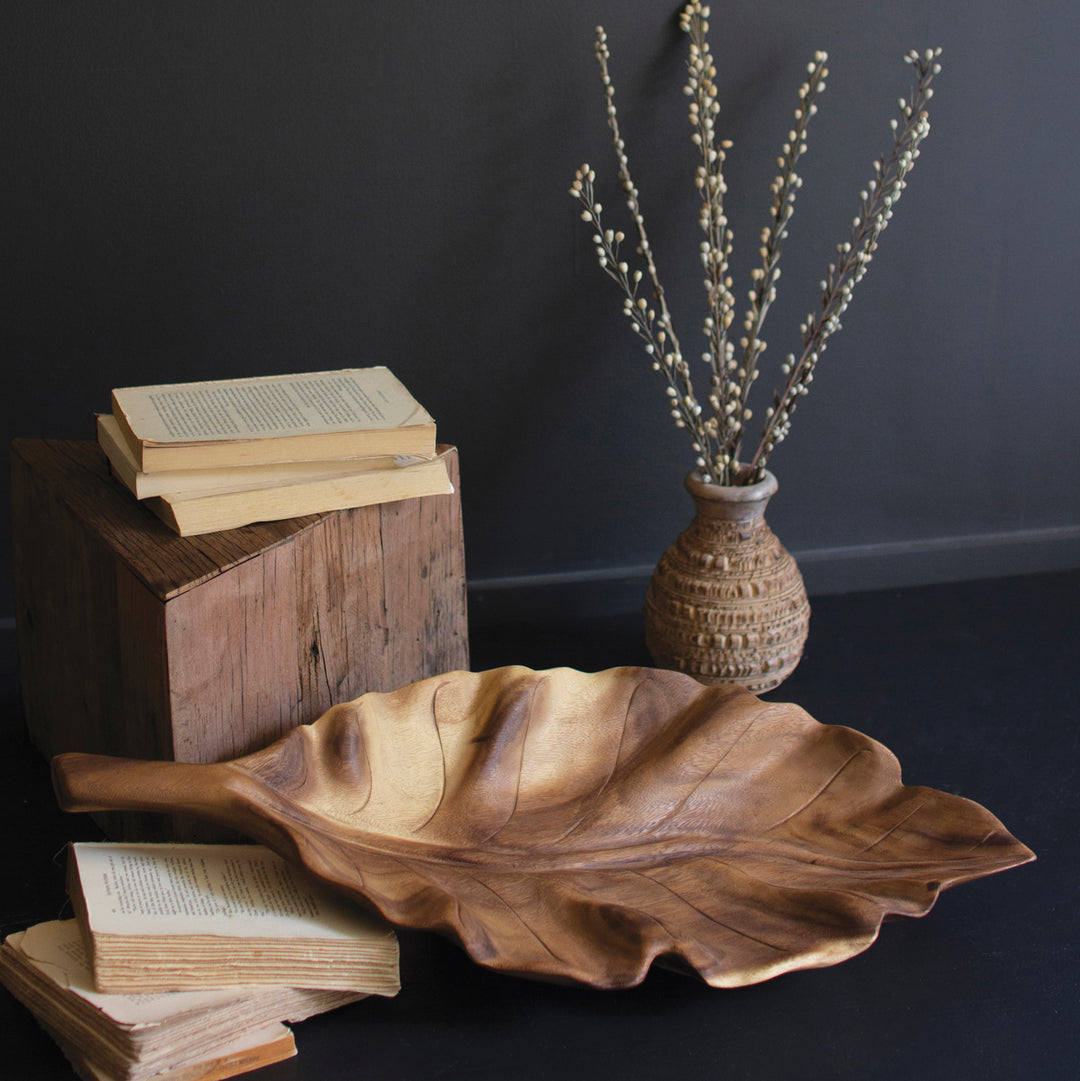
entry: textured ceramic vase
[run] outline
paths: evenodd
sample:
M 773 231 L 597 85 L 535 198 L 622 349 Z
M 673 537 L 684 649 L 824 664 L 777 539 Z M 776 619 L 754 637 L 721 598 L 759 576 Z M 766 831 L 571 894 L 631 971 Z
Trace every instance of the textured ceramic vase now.
M 722 486 L 705 483 L 695 470 L 684 482 L 695 503 L 696 517 L 660 560 L 651 579 L 645 606 L 646 644 L 657 666 L 684 672 L 705 683 L 733 683 L 761 693 L 779 685 L 799 663 L 808 630 L 809 605 L 802 576 L 794 561 L 769 528 L 764 517 L 767 504 L 778 488 L 776 478 L 767 470 L 761 482 L 744 486 Z

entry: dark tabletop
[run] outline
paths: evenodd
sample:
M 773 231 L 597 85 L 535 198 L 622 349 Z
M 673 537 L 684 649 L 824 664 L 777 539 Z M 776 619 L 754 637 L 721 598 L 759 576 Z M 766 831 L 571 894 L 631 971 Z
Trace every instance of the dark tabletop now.
M 684 976 L 656 969 L 639 988 L 611 993 L 500 976 L 475 966 L 455 946 L 426 934 L 402 932 L 402 993 L 392 1000 L 370 999 L 294 1026 L 299 1057 L 248 1075 L 254 1081 L 426 1081 L 438 1078 L 565 1081 L 575 1078 L 852 1081 L 1072 1080 L 1080 1076 L 1080 917 L 1080 818 L 1076 810 L 1080 748 L 1080 571 L 813 599 L 810 636 L 802 664 L 770 700 L 798 702 L 820 721 L 851 726 L 882 742 L 899 757 L 907 783 L 931 786 L 981 802 L 1038 855 L 1037 862 L 948 890 L 924 919 L 888 922 L 867 952 L 832 968 L 793 973 L 741 990 L 715 990 Z M 0 908 L 3 934 L 65 914 L 62 847 L 70 840 L 101 837 L 92 821 L 56 810 L 45 763 L 26 738 L 20 706 L 13 631 L 3 637 L 0 734 L 0 808 L 6 809 L 6 870 Z M 473 669 L 515 664 L 595 670 L 622 664 L 647 664 L 638 615 L 473 631 Z M 21 1006 L 0 989 L 0 1077 L 50 1081 L 74 1076 L 56 1049 Z

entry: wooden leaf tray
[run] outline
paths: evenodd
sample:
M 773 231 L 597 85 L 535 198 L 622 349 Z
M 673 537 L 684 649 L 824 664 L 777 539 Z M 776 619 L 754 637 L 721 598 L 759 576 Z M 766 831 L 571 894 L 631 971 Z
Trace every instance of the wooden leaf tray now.
M 820 724 L 794 704 L 767 704 L 740 687 L 706 687 L 677 672 L 625 667 L 597 673 L 510 667 L 482 673 L 454 672 L 338 706 L 262 751 L 222 764 L 196 765 L 67 754 L 54 758 L 54 779 L 61 806 L 70 811 L 131 810 L 185 813 L 238 828 L 363 902 L 399 926 L 434 930 L 455 937 L 476 962 L 501 971 L 612 988 L 640 983 L 654 960 L 692 970 L 714 987 L 730 987 L 761 981 L 790 970 L 836 964 L 868 948 L 888 915 L 923 916 L 944 888 L 1028 862 L 1035 856 L 978 803 L 928 788 L 903 786 L 898 761 L 886 748 L 852 729 Z

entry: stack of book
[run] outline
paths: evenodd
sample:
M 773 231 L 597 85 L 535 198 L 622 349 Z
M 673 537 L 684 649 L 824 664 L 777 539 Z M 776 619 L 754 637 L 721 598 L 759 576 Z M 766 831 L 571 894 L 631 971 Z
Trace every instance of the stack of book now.
M 231 1077 L 297 1054 L 293 1035 L 287 1025 L 372 995 L 394 996 L 400 988 L 397 939 L 391 927 L 336 896 L 262 846 L 81 843 L 69 847 L 69 889 L 77 918 L 38 924 L 8 937 L 0 948 L 0 981 L 29 1009 L 86 1081 L 211 1081 Z
M 115 476 L 140 500 L 180 535 L 193 535 L 267 521 L 453 491 L 443 454 L 438 453 L 435 421 L 386 367 L 376 367 L 255 378 L 121 388 L 112 390 L 112 412 L 97 417 L 97 436 Z

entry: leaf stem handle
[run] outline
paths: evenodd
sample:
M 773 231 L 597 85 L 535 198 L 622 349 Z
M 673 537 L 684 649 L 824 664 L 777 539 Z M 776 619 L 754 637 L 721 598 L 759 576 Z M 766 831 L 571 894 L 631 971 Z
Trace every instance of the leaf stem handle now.
M 200 764 L 142 760 L 82 753 L 65 753 L 52 758 L 52 776 L 54 788 L 60 808 L 68 812 L 133 811 L 191 814 L 230 825 L 235 822 L 234 798 L 229 783 L 232 771 L 227 764 Z

